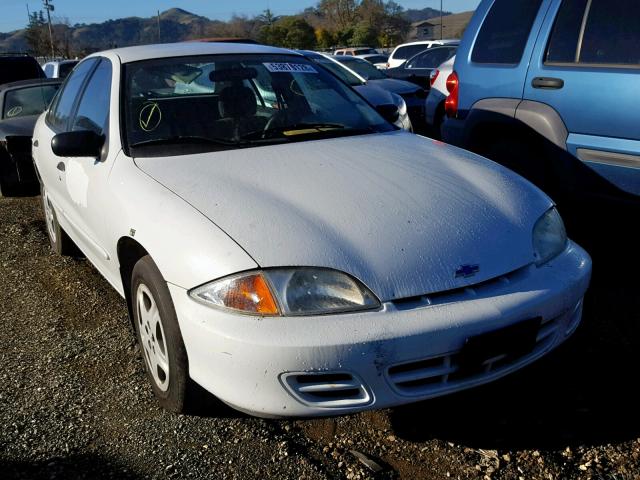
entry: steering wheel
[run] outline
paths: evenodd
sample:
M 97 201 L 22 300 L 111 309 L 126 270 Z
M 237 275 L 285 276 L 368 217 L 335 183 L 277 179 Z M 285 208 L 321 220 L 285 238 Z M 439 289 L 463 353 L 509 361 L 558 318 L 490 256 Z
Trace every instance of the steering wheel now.
M 284 112 L 280 110 L 270 117 L 265 126 L 262 133 L 261 138 L 263 139 L 267 138 L 267 132 L 276 126 L 280 122 L 282 122 L 283 118 L 288 115 Z

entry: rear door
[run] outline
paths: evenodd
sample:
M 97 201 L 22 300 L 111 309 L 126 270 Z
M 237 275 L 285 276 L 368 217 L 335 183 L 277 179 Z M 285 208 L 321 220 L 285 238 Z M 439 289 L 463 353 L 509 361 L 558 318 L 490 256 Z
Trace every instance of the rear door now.
M 636 0 L 555 0 L 545 22 L 535 49 L 533 62 L 526 82 L 525 99 L 551 105 L 559 114 L 568 130 L 567 149 L 599 176 L 623 192 L 640 195 L 640 2 Z

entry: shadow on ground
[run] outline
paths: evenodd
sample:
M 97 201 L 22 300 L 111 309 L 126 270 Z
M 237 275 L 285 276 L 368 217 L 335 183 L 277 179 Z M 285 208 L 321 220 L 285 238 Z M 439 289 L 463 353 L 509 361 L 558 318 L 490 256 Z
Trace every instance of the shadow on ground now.
M 391 423 L 398 436 L 417 442 L 437 438 L 476 448 L 495 449 L 516 449 L 527 448 L 546 449 L 563 448 L 567 446 L 602 444 L 640 438 L 639 393 L 637 386 L 637 369 L 640 364 L 640 296 L 639 291 L 640 259 L 637 242 L 630 227 L 638 216 L 628 216 L 638 211 L 629 211 L 610 205 L 586 206 L 576 211 L 565 211 L 564 216 L 568 219 L 570 235 L 592 254 L 594 266 L 592 283 L 585 302 L 583 322 L 573 338 L 539 362 L 494 384 L 396 409 L 391 412 Z
M 125 480 L 137 480 L 143 477 L 120 465 L 96 455 L 74 455 L 62 458 L 54 458 L 42 461 L 27 462 L 9 461 L 0 460 L 0 471 L 4 480 L 38 480 L 42 479 L 89 480 L 114 479 Z

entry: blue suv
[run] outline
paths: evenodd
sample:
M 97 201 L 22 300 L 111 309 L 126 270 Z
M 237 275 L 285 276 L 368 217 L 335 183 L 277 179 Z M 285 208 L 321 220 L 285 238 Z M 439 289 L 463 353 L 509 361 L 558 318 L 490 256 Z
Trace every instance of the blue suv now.
M 564 195 L 573 200 L 584 195 L 628 200 L 635 206 L 640 194 L 640 0 L 482 0 L 467 29 L 457 53 L 454 70 L 447 82 L 449 96 L 446 101 L 447 118 L 443 127 L 443 137 L 445 141 L 479 153 L 509 167 L 531 180 L 555 198 Z

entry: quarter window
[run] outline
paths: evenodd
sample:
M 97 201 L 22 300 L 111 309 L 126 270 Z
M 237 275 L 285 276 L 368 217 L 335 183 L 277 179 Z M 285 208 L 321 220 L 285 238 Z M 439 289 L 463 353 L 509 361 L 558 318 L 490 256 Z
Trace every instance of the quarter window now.
M 65 83 L 63 88 L 57 96 L 54 104 L 46 119 L 51 127 L 57 130 L 66 130 L 75 104 L 76 99 L 87 77 L 92 70 L 98 60 L 94 57 L 79 64 L 77 69 L 70 75 Z
M 500 64 L 516 64 L 520 63 L 534 21 L 540 8 L 542 0 L 495 0 L 483 23 L 477 38 L 472 54 L 472 61 L 477 63 Z
M 105 132 L 107 124 L 110 102 L 112 68 L 109 60 L 103 59 L 93 74 L 86 87 L 74 118 L 72 127 L 72 131 L 85 130 L 89 130 L 101 135 Z

